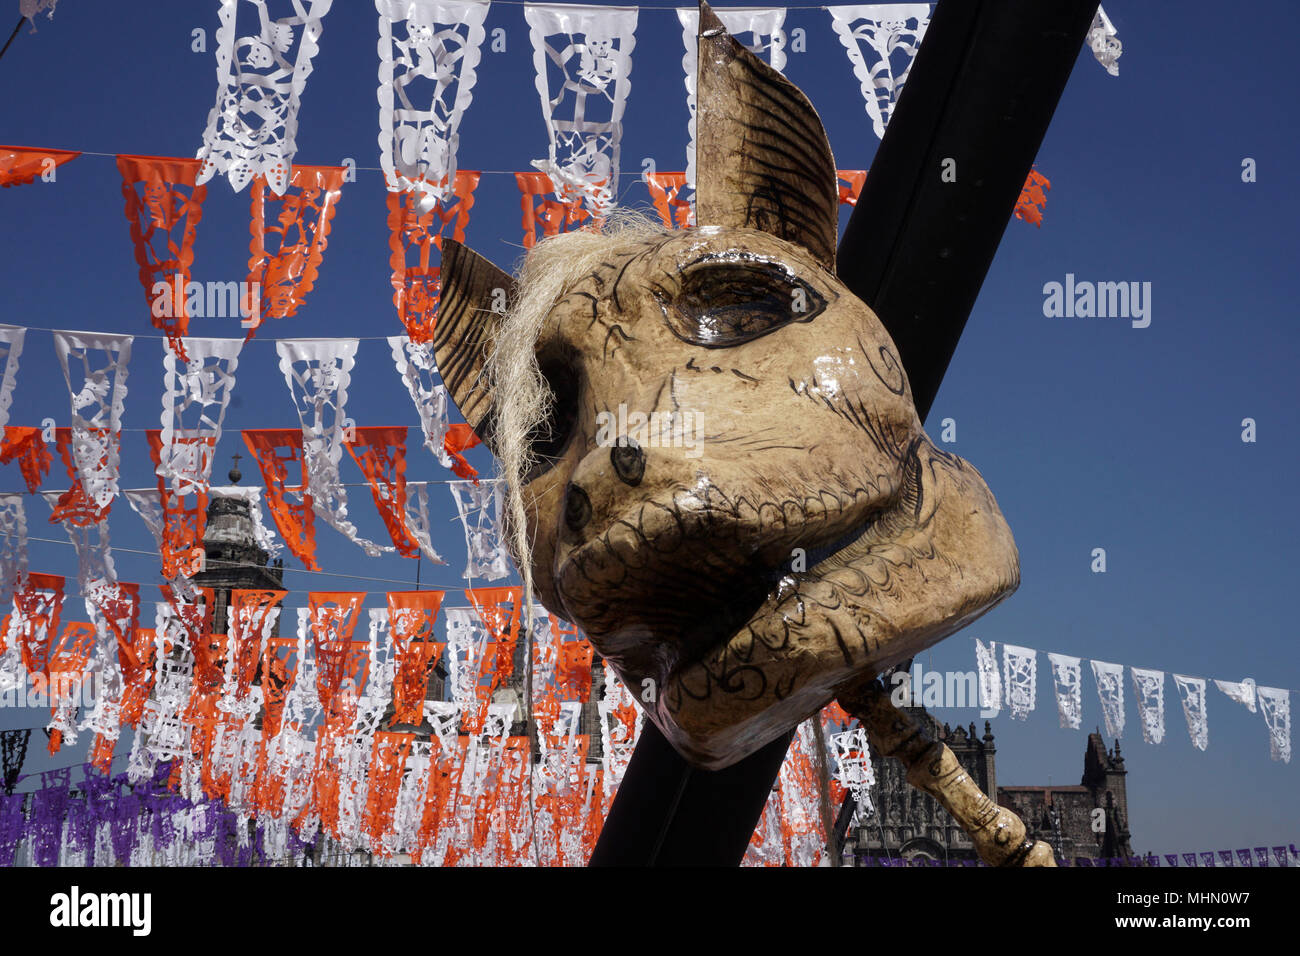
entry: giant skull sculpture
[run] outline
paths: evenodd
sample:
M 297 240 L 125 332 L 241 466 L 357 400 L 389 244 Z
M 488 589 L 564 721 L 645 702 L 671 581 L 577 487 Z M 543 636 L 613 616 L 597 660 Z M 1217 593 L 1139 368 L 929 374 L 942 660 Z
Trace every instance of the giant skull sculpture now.
M 513 369 L 492 356 L 522 313 L 535 366 L 553 395 L 544 424 L 530 435 L 536 464 L 516 482 L 534 586 L 543 606 L 578 625 L 636 693 L 656 688 L 648 715 L 686 758 L 708 769 L 726 766 L 753 752 L 844 693 L 967 625 L 1018 587 L 1018 557 L 1011 533 L 986 483 L 968 462 L 937 449 L 923 432 L 897 352 L 878 318 L 834 276 L 838 212 L 836 170 L 824 129 L 802 93 L 735 42 L 705 6 L 700 18 L 697 228 L 678 231 L 632 227 L 546 239 L 531 253 L 520 283 L 461 245 L 445 243 L 435 351 L 444 382 L 468 422 L 507 463 L 513 461 L 504 382 Z

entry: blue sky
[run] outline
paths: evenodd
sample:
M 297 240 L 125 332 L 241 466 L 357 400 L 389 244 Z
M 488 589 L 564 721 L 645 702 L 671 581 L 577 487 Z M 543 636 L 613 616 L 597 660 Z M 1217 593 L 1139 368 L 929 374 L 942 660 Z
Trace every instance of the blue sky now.
M 973 669 L 973 637 L 1198 676 L 1300 688 L 1294 618 L 1297 448 L 1296 230 L 1300 198 L 1294 175 L 1294 5 L 1262 1 L 1251 7 L 1253 29 L 1227 43 L 1218 5 L 1118 2 L 1107 9 L 1125 46 L 1116 79 L 1085 53 L 1078 61 L 1036 162 L 1052 183 L 1042 229 L 1011 222 L 930 417 L 932 437 L 945 417 L 957 421 L 957 442 L 944 447 L 973 461 L 994 491 L 1020 546 L 1023 586 L 1000 608 L 921 658 L 927 669 Z M 0 111 L 0 143 L 192 157 L 215 95 L 216 2 L 97 4 L 63 0 L 54 19 L 18 36 L 0 66 L 10 93 Z M 0 198 L 0 321 L 33 327 L 136 332 L 124 427 L 158 428 L 162 349 L 146 319 L 113 159 L 87 155 L 59 169 L 57 182 L 7 189 Z M 1171 680 L 1166 682 L 1167 738 L 1159 747 L 1142 743 L 1130 682 L 1124 740 L 1135 848 L 1164 852 L 1296 842 L 1300 762 L 1271 763 L 1263 720 L 1210 689 L 1210 750 L 1191 748 Z M 243 353 L 218 468 L 241 446 L 236 429 L 297 425 L 271 338 L 392 335 L 402 331 L 392 305 L 381 174 L 364 171 L 343 192 L 318 282 L 298 318 L 270 324 Z M 297 157 L 302 163 L 378 166 L 374 6 L 335 0 L 301 107 Z M 522 8 L 496 4 L 486 26 L 506 29 L 506 52 L 484 52 L 473 102 L 461 127 L 461 168 L 522 171 L 547 150 Z M 682 169 L 687 135 L 680 29 L 667 4 L 642 5 L 623 137 L 624 202 L 649 201 L 635 175 L 646 156 L 662 170 Z M 823 9 L 797 9 L 786 24 L 807 30 L 808 53 L 789 53 L 786 71 L 819 109 L 841 168 L 868 168 L 877 144 L 848 61 Z M 1086 733 L 1058 729 L 1047 661 L 1039 656 L 1039 707 L 1024 723 L 996 720 L 999 781 L 1013 784 L 1078 783 Z M 381 340 L 361 343 L 349 410 L 359 424 L 410 424 L 411 479 L 451 478 L 418 444 L 415 414 Z M 213 180 L 196 241 L 195 280 L 243 279 L 248 255 L 248 195 Z M 1080 280 L 1151 282 L 1151 327 L 1137 330 L 1121 319 L 1045 318 L 1043 286 L 1070 273 Z M 322 576 L 289 570 L 290 588 L 373 590 L 369 605 L 415 580 L 415 562 L 394 557 L 371 560 L 333 531 L 319 530 Z M 520 255 L 519 201 L 512 175 L 484 175 L 466 240 L 505 267 Z M 29 332 L 10 422 L 67 421 L 67 398 L 48 332 Z M 154 545 L 136 516 L 119 500 L 110 522 L 121 579 L 155 582 Z M 461 589 L 464 545 L 449 494 L 436 490 L 435 544 L 451 563 L 420 569 L 424 586 Z M 124 486 L 151 484 L 143 433 L 128 430 L 124 443 Z M 32 541 L 31 569 L 76 575 L 69 546 Z M 351 489 L 354 515 L 363 535 L 384 535 L 364 488 Z M 41 501 L 29 500 L 31 535 L 63 541 Z M 236 320 L 194 320 L 193 335 L 239 336 Z M 1084 684 L 1084 730 L 1102 723 L 1090 674 Z M 0 710 L 0 726 L 32 726 L 45 718 Z M 0 491 L 22 488 L 15 466 L 0 469 Z M 208 30 L 208 53 L 191 52 L 191 30 Z M 1106 548 L 1108 572 L 1091 573 L 1091 551 Z M 1241 182 L 1242 158 L 1257 160 L 1258 182 Z M 1257 421 L 1258 442 L 1240 441 L 1244 417 Z M 937 712 L 942 719 L 977 720 L 974 710 Z M 484 471 L 491 462 L 480 449 L 470 457 Z M 67 485 L 57 466 L 45 487 Z M 362 480 L 349 461 L 344 480 Z

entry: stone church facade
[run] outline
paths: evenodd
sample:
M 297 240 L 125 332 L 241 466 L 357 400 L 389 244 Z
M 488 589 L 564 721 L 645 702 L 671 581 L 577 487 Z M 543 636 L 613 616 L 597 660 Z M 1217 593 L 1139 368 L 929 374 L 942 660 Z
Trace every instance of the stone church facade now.
M 283 560 L 269 561 L 269 554 L 257 543 L 250 501 L 239 494 L 222 493 L 222 489 L 213 488 L 207 510 L 203 542 L 206 558 L 205 569 L 193 577 L 195 585 L 213 589 L 214 610 L 212 628 L 213 634 L 226 634 L 228 629 L 228 613 L 232 591 L 236 589 L 255 589 L 278 590 L 283 588 Z M 232 486 L 236 486 L 242 477 L 236 465 L 227 476 Z M 277 620 L 276 636 L 285 622 Z M 294 624 L 290 621 L 288 629 L 292 634 Z
M 1099 732 L 1088 734 L 1081 783 L 1076 786 L 1038 786 L 998 785 L 996 774 L 996 748 L 991 726 L 986 720 L 983 735 L 978 735 L 973 721 L 967 728 L 942 725 L 919 708 L 912 712 L 927 728 L 932 737 L 946 744 L 979 787 L 992 798 L 1021 817 L 1033 838 L 1044 840 L 1056 850 L 1058 861 L 1133 856 L 1128 821 L 1125 766 L 1118 742 L 1108 751 Z M 873 752 L 872 762 L 877 784 L 872 790 L 873 811 L 860 815 L 857 830 L 850 833 L 856 865 L 882 865 L 901 861 L 915 865 L 976 862 L 978 858 L 970 839 L 934 799 L 906 783 L 902 764 Z

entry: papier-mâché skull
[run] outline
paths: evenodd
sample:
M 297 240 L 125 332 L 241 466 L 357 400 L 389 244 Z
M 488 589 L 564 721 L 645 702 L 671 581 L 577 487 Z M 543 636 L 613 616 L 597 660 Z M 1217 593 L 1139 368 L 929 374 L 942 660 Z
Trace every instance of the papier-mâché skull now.
M 838 211 L 836 169 L 821 122 L 801 92 L 734 41 L 702 4 L 699 42 L 697 227 L 680 231 L 634 228 L 545 239 L 530 255 L 559 270 L 581 243 L 581 267 L 548 302 L 533 353 L 554 398 L 546 426 L 535 434 L 538 463 L 520 482 L 537 597 L 548 610 L 578 624 L 648 709 L 649 716 L 687 760 L 714 769 L 739 760 L 825 706 L 836 695 L 946 637 L 992 607 L 1018 586 L 1018 559 L 1011 533 L 983 479 L 969 463 L 936 448 L 923 432 L 899 358 L 881 322 L 833 274 Z M 445 243 L 435 352 L 445 383 L 466 419 L 495 451 L 496 383 L 483 370 L 500 332 L 512 319 L 492 310 L 493 291 L 505 289 L 512 316 L 531 291 L 461 245 Z

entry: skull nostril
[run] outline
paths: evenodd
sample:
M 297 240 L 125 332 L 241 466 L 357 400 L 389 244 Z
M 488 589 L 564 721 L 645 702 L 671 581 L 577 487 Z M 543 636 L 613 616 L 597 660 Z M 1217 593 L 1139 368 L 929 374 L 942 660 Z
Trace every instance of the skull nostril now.
M 631 438 L 625 437 L 620 439 L 620 443 L 613 446 L 610 453 L 611 462 L 619 478 L 627 485 L 636 486 L 641 482 L 645 469 L 645 454 Z
M 589 498 L 585 491 L 579 486 L 570 484 L 566 492 L 564 510 L 564 519 L 567 526 L 574 531 L 580 531 L 589 521 L 591 517 L 591 506 Z

